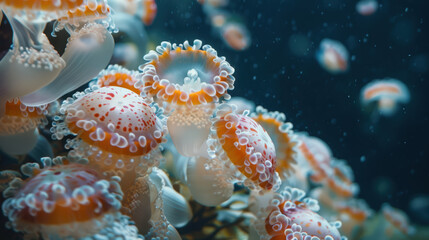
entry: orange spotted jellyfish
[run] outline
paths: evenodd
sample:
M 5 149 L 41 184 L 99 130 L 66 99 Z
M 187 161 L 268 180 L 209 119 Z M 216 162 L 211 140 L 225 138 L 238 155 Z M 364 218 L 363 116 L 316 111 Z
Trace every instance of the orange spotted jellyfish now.
M 277 163 L 275 147 L 270 137 L 263 127 L 250 117 L 248 112 L 241 114 L 235 113 L 235 105 L 231 105 L 224 103 L 219 106 L 216 111 L 216 117 L 212 119 L 213 125 L 207 143 L 207 154 L 199 156 L 199 160 L 193 163 L 201 167 L 188 166 L 192 162 L 188 162 L 187 176 L 190 189 L 193 196 L 204 195 L 212 196 L 212 200 L 216 199 L 220 200 L 226 198 L 228 194 L 232 194 L 231 185 L 237 182 L 242 183 L 246 186 L 256 191 L 268 191 L 272 189 L 277 189 L 280 185 L 281 181 L 276 170 Z M 206 176 L 203 178 L 213 178 L 212 187 L 202 188 L 201 186 L 204 181 L 198 179 L 202 175 Z M 217 191 L 211 191 L 213 186 Z
M 61 104 L 60 113 L 56 118 L 51 129 L 54 139 L 61 139 L 68 135 L 76 136 L 67 141 L 66 148 L 72 149 L 68 155 L 73 156 L 89 158 L 91 165 L 95 165 L 106 174 L 117 175 L 122 178 L 121 185 L 124 191 L 133 183 L 138 174 L 144 175 L 150 172 L 152 167 L 159 164 L 159 144 L 163 142 L 166 133 L 165 120 L 162 109 L 148 99 L 140 96 L 134 92 L 125 88 L 113 86 L 99 88 L 96 84 L 82 92 L 75 93 L 73 98 L 69 98 Z

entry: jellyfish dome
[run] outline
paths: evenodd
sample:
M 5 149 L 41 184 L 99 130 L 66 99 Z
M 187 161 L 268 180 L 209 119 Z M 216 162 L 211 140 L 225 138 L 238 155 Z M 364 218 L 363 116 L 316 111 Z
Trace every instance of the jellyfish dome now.
M 155 150 L 164 139 L 165 130 L 165 120 L 162 114 L 162 110 L 151 104 L 149 100 L 125 88 L 112 86 L 99 88 L 95 85 L 83 92 L 76 93 L 73 98 L 69 98 L 62 104 L 59 115 L 51 130 L 55 139 L 61 139 L 68 134 L 77 136 L 67 142 L 66 148 L 71 148 L 71 156 L 85 157 L 89 159 L 91 164 L 97 165 L 103 171 L 107 173 L 112 171 L 119 175 L 122 179 L 121 185 L 133 183 L 136 171 L 145 174 L 150 171 L 151 167 L 159 164 L 159 159 L 149 153 Z M 128 182 L 125 178 L 130 178 Z
M 289 122 L 285 122 L 286 118 L 284 114 L 279 112 L 270 112 L 265 109 L 259 105 L 256 109 L 256 113 L 252 113 L 250 116 L 266 130 L 273 141 L 276 151 L 277 162 L 278 162 L 277 170 L 282 178 L 285 178 L 293 172 L 293 166 L 297 160 L 297 151 L 298 141 L 292 130 L 292 124 Z
M 375 103 L 380 114 L 385 116 L 389 116 L 393 115 L 396 111 L 398 104 L 405 104 L 409 102 L 410 98 L 409 91 L 405 84 L 400 81 L 396 79 L 385 79 L 383 80 L 375 80 L 367 84 L 362 88 L 361 93 L 361 104 L 366 107 Z
M 319 49 L 316 54 L 316 57 L 320 65 L 327 71 L 333 74 L 343 73 L 347 71 L 349 67 L 349 54 L 347 50 L 343 44 L 338 41 L 329 39 L 323 39 L 320 44 Z
M 24 232 L 28 234 L 41 234 L 45 239 L 58 238 L 78 238 L 92 235 L 98 232 L 113 221 L 115 213 L 117 213 L 121 206 L 122 193 L 117 181 L 103 179 L 100 174 L 82 162 L 71 162 L 61 156 L 53 159 L 44 157 L 41 161 L 45 165 L 41 170 L 37 163 L 29 163 L 22 165 L 21 170 L 28 177 L 25 181 L 16 177 L 2 194 L 7 198 L 3 203 L 2 208 L 4 215 L 8 217 L 14 230 Z
M 235 111 L 235 105 L 223 104 L 218 107 L 216 116 L 213 120 L 213 126 L 207 144 L 211 162 L 218 161 L 222 161 L 226 175 L 230 175 L 230 178 L 235 178 L 235 181 L 243 181 L 246 186 L 256 190 L 267 190 L 279 188 L 280 181 L 278 174 L 275 170 L 277 165 L 276 150 L 273 142 L 265 129 L 248 115 L 250 113 L 237 114 Z M 212 164 L 208 163 L 209 167 Z

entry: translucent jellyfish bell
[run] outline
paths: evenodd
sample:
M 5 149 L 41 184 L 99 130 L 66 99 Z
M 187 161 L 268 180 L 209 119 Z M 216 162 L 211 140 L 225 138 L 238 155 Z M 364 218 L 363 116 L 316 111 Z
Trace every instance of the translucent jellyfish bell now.
M 321 66 L 330 73 L 335 74 L 342 73 L 347 71 L 349 67 L 349 54 L 347 50 L 343 44 L 338 41 L 329 39 L 323 39 L 320 44 L 319 49 L 316 54 L 316 58 Z
M 62 57 L 66 63 L 66 67 L 60 72 L 55 80 L 46 86 L 21 98 L 22 102 L 30 106 L 35 106 L 48 103 L 56 100 L 65 94 L 75 89 L 88 82 L 100 72 L 100 70 L 107 66 L 113 53 L 114 45 L 114 41 L 110 32 L 105 29 L 101 24 L 87 24 L 81 29 L 71 35 L 64 53 Z
M 367 84 L 362 88 L 361 92 L 361 96 L 360 100 L 363 107 L 368 108 L 374 104 L 376 104 L 376 109 L 381 115 L 388 116 L 392 116 L 396 112 L 398 104 L 405 104 L 409 102 L 410 98 L 410 94 L 408 89 L 406 85 L 400 81 L 396 79 L 384 79 L 382 80 L 375 80 Z
M 233 195 L 234 186 L 232 182 L 223 177 L 224 172 L 222 167 L 214 164 L 211 166 L 207 165 L 208 159 L 203 157 L 193 157 L 188 160 L 186 172 L 187 174 L 187 185 L 189 188 L 193 199 L 203 205 L 208 206 L 216 206 L 229 199 Z

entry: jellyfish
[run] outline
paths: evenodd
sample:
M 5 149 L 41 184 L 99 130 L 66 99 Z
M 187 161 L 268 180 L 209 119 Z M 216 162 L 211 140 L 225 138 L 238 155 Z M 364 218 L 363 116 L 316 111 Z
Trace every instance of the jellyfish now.
M 366 202 L 362 199 L 357 199 L 353 198 L 346 201 L 342 201 L 334 203 L 335 209 L 338 213 L 338 219 L 342 222 L 342 226 L 340 232 L 342 233 L 350 239 L 358 239 L 362 235 L 363 231 L 364 224 L 367 219 L 372 216 L 373 212 L 369 207 Z
M 364 108 L 369 108 L 375 104 L 376 104 L 376 108 L 379 114 L 385 116 L 392 116 L 396 112 L 398 104 L 405 104 L 409 102 L 410 96 L 409 91 L 405 84 L 398 80 L 394 79 L 385 79 L 383 80 L 375 80 L 367 84 L 362 88 L 361 93 L 361 103 Z
M 329 39 L 323 39 L 320 44 L 319 49 L 316 54 L 316 58 L 321 66 L 327 71 L 333 74 L 343 73 L 347 71 L 349 67 L 349 54 L 347 50 L 344 45 L 337 41 Z
M 142 98 L 137 94 L 125 88 L 115 86 L 98 88 L 96 84 L 84 91 L 75 93 L 73 98 L 69 98 L 63 102 L 60 110 L 61 114 L 55 117 L 55 121 L 51 130 L 54 139 L 61 139 L 69 134 L 76 137 L 67 141 L 66 148 L 72 149 L 68 155 L 88 158 L 91 165 L 96 165 L 103 173 L 117 175 L 122 178 L 121 185 L 122 189 L 126 189 L 133 184 L 138 173 L 144 175 L 149 173 L 152 167 L 159 164 L 158 147 L 164 140 L 163 136 L 166 134 L 165 119 L 160 109 L 146 98 Z
M 316 213 L 319 209 L 318 201 L 310 198 L 304 198 L 305 192 L 299 189 L 287 187 L 279 193 L 273 194 L 268 199 L 268 207 L 259 211 L 257 215 L 257 219 L 254 224 L 255 229 L 261 238 L 266 239 L 290 239 L 294 238 L 299 239 L 311 239 L 338 240 L 343 239 L 340 234 L 337 228 L 341 227 L 341 222 L 338 221 L 330 223 L 323 217 Z
M 102 0 L 100 4 L 93 4 L 97 2 L 90 1 L 92 3 L 80 8 L 68 11 L 66 16 L 59 19 L 54 27 L 57 30 L 64 28 L 69 32 L 70 36 L 64 54 L 60 57 L 65 61 L 66 66 L 52 82 L 42 88 L 21 97 L 21 101 L 30 106 L 35 106 L 48 103 L 56 100 L 65 94 L 75 89 L 88 82 L 99 73 L 99 71 L 107 66 L 113 53 L 114 45 L 114 41 L 110 31 L 115 31 L 115 26 L 111 23 L 110 8 Z
M 208 150 L 195 157 L 189 159 L 187 165 L 187 184 L 194 199 L 204 205 L 209 206 L 213 206 L 227 200 L 233 194 L 233 183 L 242 183 L 246 186 L 257 191 L 267 191 L 278 188 L 281 182 L 279 177 L 275 170 L 277 164 L 276 159 L 276 154 L 274 145 L 268 133 L 256 122 L 248 116 L 248 112 L 241 114 L 235 113 L 235 105 L 231 105 L 224 103 L 217 108 L 216 113 L 208 140 L 203 146 Z
M 233 89 L 235 80 L 233 76 L 234 70 L 225 59 L 224 57 L 218 57 L 216 51 L 211 46 L 207 45 L 202 46 L 202 42 L 196 39 L 191 47 L 188 41 L 178 45 L 167 42 L 163 42 L 156 48 L 156 52 L 152 50 L 143 58 L 149 62 L 139 67 L 142 72 L 142 79 L 135 87 L 142 87 L 143 91 L 148 95 L 154 97 L 159 104 L 164 104 L 170 108 L 174 105 L 184 106 L 192 106 L 214 102 L 218 102 L 220 98 L 230 99 L 230 95 L 226 92 Z
M 220 30 L 221 35 L 224 42 L 227 46 L 235 50 L 244 50 L 248 48 L 251 44 L 250 34 L 244 24 L 238 23 L 228 22 L 223 25 Z
M 140 95 L 141 94 L 140 90 L 134 87 L 134 85 L 138 80 L 138 71 L 129 70 L 121 66 L 117 65 L 109 65 L 105 70 L 101 71 L 97 77 L 95 83 L 100 87 L 115 86 L 125 88 L 130 90 Z
M 46 117 L 48 110 L 46 105 L 35 107 L 29 107 L 22 103 L 18 98 L 14 98 L 7 101 L 4 107 L 5 111 L 4 115 L 0 119 L 0 149 L 10 155 L 19 155 L 28 153 L 36 146 L 39 136 L 38 127 L 47 125 L 48 121 Z
M 332 171 L 328 174 L 325 185 L 335 196 L 342 198 L 349 198 L 355 196 L 359 191 L 359 187 L 354 181 L 354 175 L 351 167 L 347 165 L 346 161 L 342 160 L 332 159 L 330 168 L 331 167 Z
M 303 134 L 299 134 L 298 137 L 301 142 L 298 148 L 300 156 L 300 160 L 298 160 L 298 164 L 300 168 L 304 168 L 310 173 L 310 177 L 313 182 L 321 182 L 326 180 L 330 166 L 332 157 L 332 153 L 329 147 L 325 142 L 318 138 L 310 136 L 307 136 Z
M 163 42 L 156 49 L 156 51 L 151 50 L 144 58 L 148 62 L 140 67 L 142 74 L 140 81 L 136 83 L 135 87 L 142 88 L 142 92 L 147 95 L 154 98 L 157 103 L 165 107 L 166 112 L 170 113 L 167 124 L 173 142 L 179 153 L 185 156 L 196 156 L 201 149 L 201 147 L 208 137 L 211 125 L 210 118 L 215 108 L 215 103 L 219 102 L 222 98 L 228 100 L 231 96 L 226 92 L 233 89 L 235 80 L 233 76 L 234 70 L 225 59 L 224 57 L 218 57 L 216 52 L 211 46 L 207 45 L 202 46 L 202 42 L 196 39 L 191 47 L 188 41 L 178 45 L 167 42 Z
M 363 240 L 378 239 L 382 240 L 393 239 L 410 239 L 415 234 L 416 230 L 410 223 L 407 215 L 401 210 L 393 207 L 387 203 L 382 205 L 381 210 L 376 216 L 365 223 L 365 231 L 361 239 Z
M 275 147 L 278 166 L 276 168 L 277 171 L 282 178 L 287 178 L 293 171 L 292 165 L 296 163 L 298 141 L 292 130 L 292 124 L 289 122 L 285 122 L 286 118 L 284 114 L 279 112 L 269 112 L 264 108 L 260 106 L 256 107 L 256 112 L 251 114 L 251 117 L 258 123 L 266 130 L 273 141 Z
M 356 5 L 356 10 L 360 15 L 364 16 L 368 16 L 373 14 L 377 11 L 378 7 L 378 2 L 375 0 L 360 0 Z
M 16 178 L 10 182 L 9 187 L 2 193 L 6 199 L 2 205 L 3 214 L 7 216 L 14 230 L 23 232 L 29 235 L 41 235 L 44 239 L 61 238 L 80 238 L 94 235 L 107 226 L 116 219 L 121 205 L 122 193 L 116 178 L 104 179 L 101 175 L 86 164 L 84 160 L 73 162 L 63 157 L 57 157 L 53 159 L 49 158 L 41 158 L 42 168 L 36 163 L 28 163 L 21 166 L 22 173 L 29 177 L 25 180 Z

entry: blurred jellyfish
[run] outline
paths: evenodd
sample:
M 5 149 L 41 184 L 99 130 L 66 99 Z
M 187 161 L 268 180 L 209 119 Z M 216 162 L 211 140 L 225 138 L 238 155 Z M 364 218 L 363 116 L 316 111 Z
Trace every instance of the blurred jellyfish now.
M 234 96 L 236 97 L 232 97 L 228 103 L 231 104 L 236 105 L 237 109 L 237 113 L 241 114 L 245 111 L 254 112 L 255 110 L 255 103 L 250 100 L 240 97 Z
M 330 73 L 335 74 L 342 73 L 347 71 L 349 67 L 349 54 L 347 50 L 343 44 L 337 41 L 329 39 L 323 39 L 320 44 L 319 49 L 316 54 L 316 58 L 321 66 Z
M 376 239 L 380 240 L 413 239 L 416 230 L 410 223 L 408 217 L 402 210 L 394 208 L 387 203 L 382 205 L 381 212 L 376 216 L 365 223 L 365 231 L 361 239 L 364 240 L 369 240 Z
M 419 220 L 423 223 L 425 224 L 429 224 L 429 196 L 427 195 L 420 195 L 422 196 L 417 196 L 411 199 L 410 203 L 409 204 L 409 208 L 415 218 Z
M 119 10 L 122 8 L 114 8 L 115 12 L 113 18 L 115 25 L 120 31 L 114 34 L 115 40 L 115 47 L 111 62 L 113 64 L 119 64 L 129 69 L 137 70 L 138 66 L 143 63 L 143 57 L 147 50 L 147 45 L 148 41 L 146 32 L 142 21 L 133 15 L 124 10 Z
M 370 109 L 375 107 L 377 111 L 380 115 L 387 116 L 392 116 L 396 111 L 399 104 L 404 104 L 409 102 L 410 96 L 409 91 L 405 84 L 398 80 L 394 79 L 384 79 L 382 80 L 375 80 L 367 84 L 362 88 L 360 100 L 363 107 Z
M 378 8 L 378 4 L 377 0 L 360 0 L 356 5 L 356 10 L 360 15 L 367 16 L 374 14 L 377 10 Z
M 247 49 L 250 45 L 251 43 L 250 34 L 245 26 L 245 25 L 238 23 L 234 23 L 230 22 L 223 25 L 220 30 L 222 38 L 222 39 L 226 45 L 235 50 L 243 50 Z

